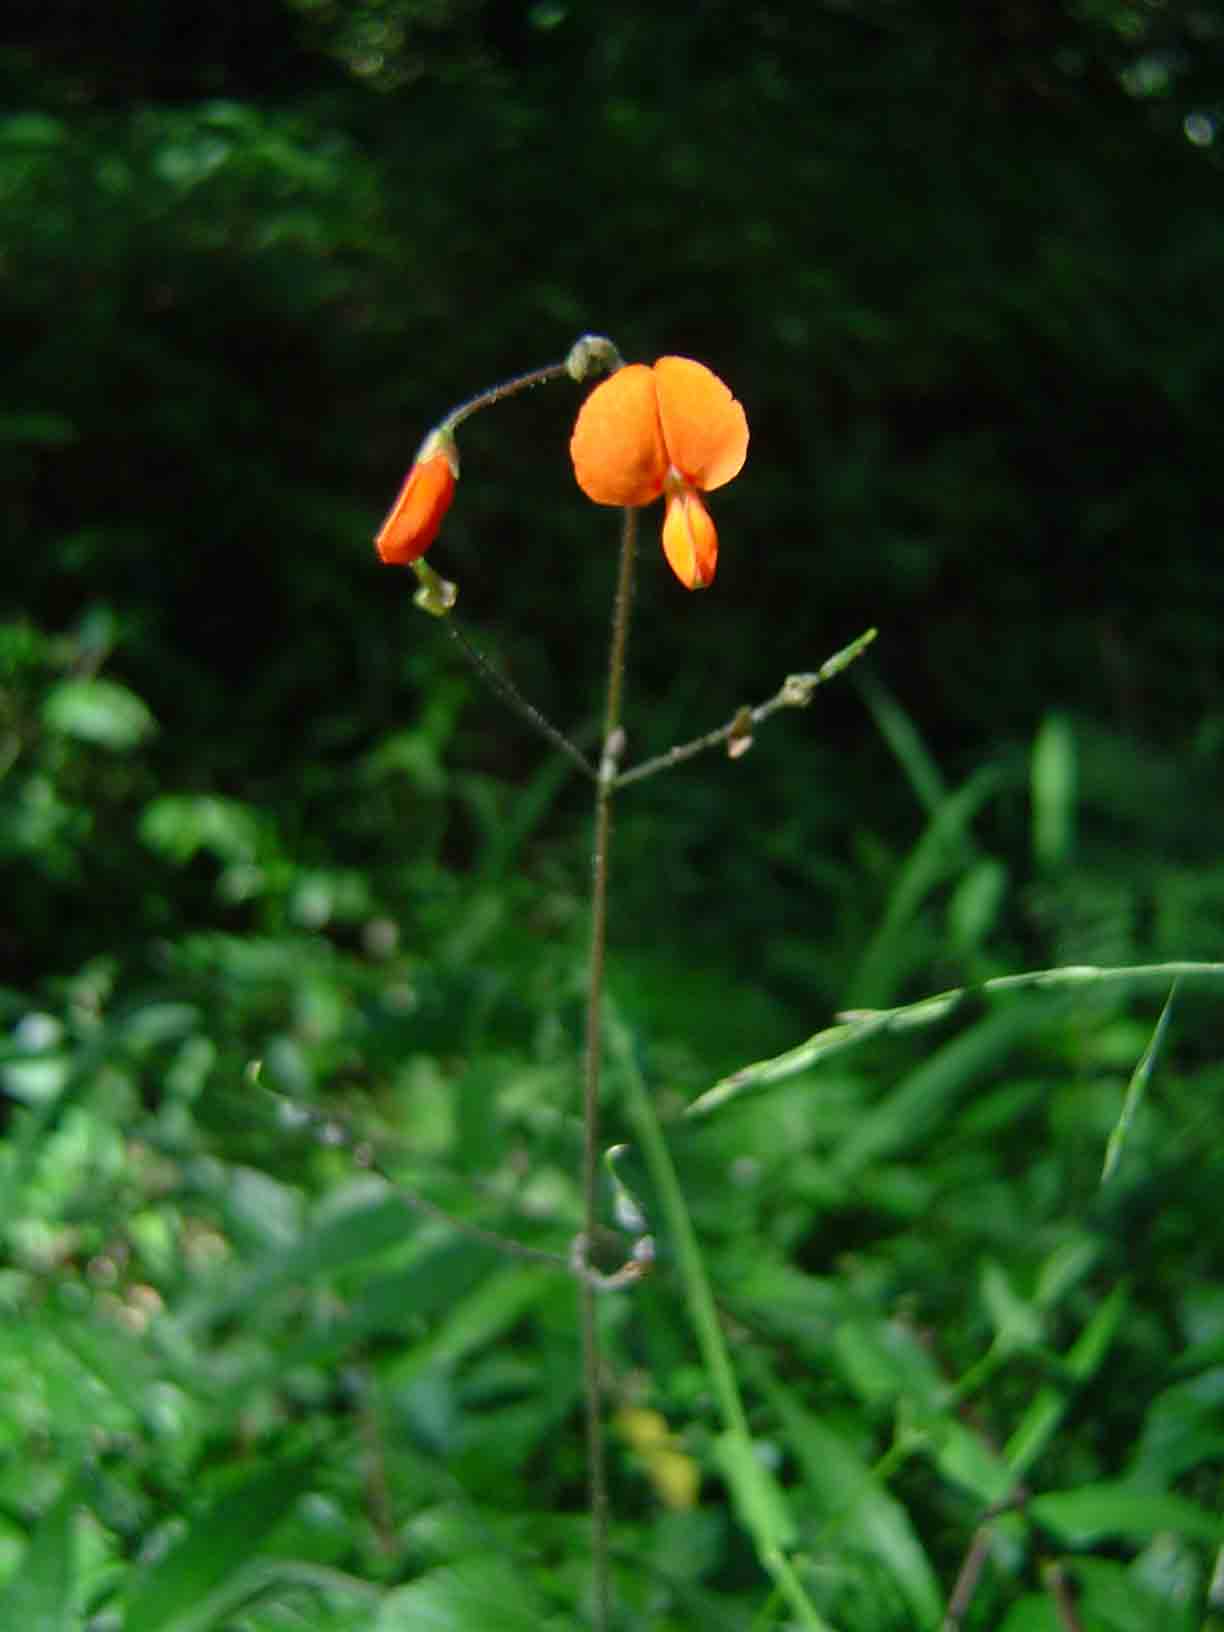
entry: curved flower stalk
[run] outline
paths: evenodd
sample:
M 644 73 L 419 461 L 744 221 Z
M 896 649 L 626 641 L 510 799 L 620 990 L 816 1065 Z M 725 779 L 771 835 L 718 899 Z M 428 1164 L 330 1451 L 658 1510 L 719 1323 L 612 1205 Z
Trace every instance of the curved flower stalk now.
M 460 469 L 455 429 L 473 414 L 534 386 L 565 377 L 579 383 L 594 371 L 618 369 L 622 363 L 614 343 L 603 335 L 587 334 L 580 337 L 563 361 L 519 375 L 484 391 L 460 404 L 426 436 L 393 504 L 375 538 L 376 549 L 384 564 L 412 566 L 422 584 L 416 603 L 432 613 L 442 615 L 454 605 L 456 589 L 438 576 L 422 559 L 434 541 L 453 500 Z
M 733 480 L 746 461 L 749 433 L 744 409 L 721 379 L 705 366 L 688 358 L 666 355 L 652 366 L 626 365 L 591 392 L 578 415 L 570 446 L 576 479 L 583 492 L 597 504 L 640 507 L 662 496 L 666 500 L 662 539 L 665 556 L 681 583 L 692 590 L 709 586 L 716 572 L 718 535 L 701 496 Z

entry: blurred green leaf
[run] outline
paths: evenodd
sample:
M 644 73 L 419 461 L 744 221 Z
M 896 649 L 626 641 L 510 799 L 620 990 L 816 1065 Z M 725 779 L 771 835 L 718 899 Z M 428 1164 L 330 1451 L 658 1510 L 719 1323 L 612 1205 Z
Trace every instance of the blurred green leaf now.
M 1110 1134 L 1107 1144 L 1101 1178 L 1102 1184 L 1107 1183 L 1113 1176 L 1120 1161 L 1127 1136 L 1142 1103 L 1145 1092 L 1165 1041 L 1179 984 L 1174 980 L 1150 1040 L 1132 1074 L 1118 1119 Z
M 832 1155 L 832 1167 L 844 1179 L 862 1171 L 868 1165 L 929 1138 L 962 1097 L 969 1096 L 980 1079 L 987 1075 L 1032 1028 L 1034 1011 L 1022 1003 L 993 1012 L 936 1049 L 877 1105 L 865 1114 Z
M 72 421 L 61 414 L 27 411 L 18 413 L 0 413 L 0 443 L 21 446 L 44 447 L 61 447 L 69 445 L 76 439 L 77 433 Z M 6 139 L 6 132 L 0 128 L 0 143 Z
M 1120 1282 L 1100 1304 L 1063 1360 L 1066 1377 L 1065 1385 L 1048 1384 L 1038 1390 L 1004 1449 L 1004 1455 L 1016 1481 L 1022 1479 L 1046 1450 L 1067 1410 L 1072 1391 L 1087 1382 L 1098 1370 L 1116 1337 L 1128 1307 L 1129 1295 L 1127 1286 Z
M 1040 1313 L 1033 1305 L 1016 1293 L 1004 1269 L 996 1262 L 986 1261 L 981 1269 L 981 1291 L 998 1341 L 1007 1352 L 1032 1349 L 1040 1344 L 1043 1334 L 1043 1325 Z
M 291 1283 L 307 1283 L 332 1275 L 405 1244 L 419 1225 L 417 1217 L 404 1201 L 394 1196 L 381 1196 L 345 1208 L 294 1239 L 286 1248 L 269 1253 L 218 1297 L 206 1298 L 197 1303 L 183 1319 L 184 1329 L 193 1332 L 259 1306 L 277 1289 Z
M 787 1549 L 794 1545 L 797 1537 L 797 1526 L 786 1495 L 773 1472 L 766 1466 L 756 1446 L 732 1430 L 724 1430 L 715 1440 L 713 1448 L 715 1462 L 730 1488 L 740 1521 L 762 1550 Z
M 429 1573 L 387 1595 L 372 1626 L 372 1632 L 474 1632 L 480 1627 L 497 1628 L 499 1632 L 560 1632 L 570 1621 L 549 1613 L 548 1606 L 525 1579 L 500 1558 L 468 1558 L 453 1566 Z
M 81 1499 L 78 1479 L 71 1478 L 61 1495 L 38 1522 L 18 1569 L 0 1589 L 0 1626 L 39 1632 L 78 1632 L 80 1622 L 77 1612 L 77 1564 L 75 1531 Z
M 1071 1490 L 1047 1492 L 1030 1500 L 1027 1510 L 1031 1517 L 1070 1546 L 1090 1546 L 1110 1536 L 1142 1541 L 1164 1530 L 1218 1546 L 1224 1541 L 1224 1517 L 1209 1512 L 1175 1493 L 1156 1492 L 1122 1482 L 1104 1482 Z
M 1062 865 L 1069 861 L 1073 850 L 1075 823 L 1077 754 L 1073 729 L 1064 715 L 1052 714 L 1042 723 L 1033 744 L 1031 770 L 1032 838 L 1034 858 L 1039 866 L 1048 869 Z
M 47 693 L 42 710 L 44 723 L 50 730 L 120 752 L 136 747 L 156 731 L 156 722 L 146 704 L 134 693 L 117 682 L 103 678 L 74 678 L 59 682 Z
M 306 1488 L 315 1463 L 314 1456 L 301 1456 L 234 1477 L 203 1513 L 191 1521 L 186 1532 L 160 1560 L 136 1577 L 127 1594 L 123 1622 L 124 1632 L 175 1632 L 176 1628 L 199 1625 L 193 1618 L 202 1600 L 240 1572 L 278 1526 Z
M 1224 1452 L 1224 1366 L 1219 1366 L 1191 1379 L 1177 1383 L 1157 1394 L 1147 1409 L 1126 1477 L 1137 1486 L 1165 1486 L 1205 1462 L 1218 1460 Z
M 806 1485 L 826 1523 L 844 1546 L 873 1553 L 896 1583 L 910 1609 L 915 1628 L 938 1626 L 942 1611 L 942 1597 L 935 1572 L 902 1504 L 888 1492 L 866 1461 L 837 1432 L 800 1407 L 788 1391 L 779 1386 L 771 1390 L 771 1398 L 787 1433 L 787 1442 L 798 1459 Z
M 140 833 L 145 843 L 179 864 L 188 862 L 201 850 L 208 850 L 224 861 L 252 861 L 257 853 L 259 828 L 254 814 L 239 802 L 214 796 L 165 795 L 151 802 L 141 816 Z
M 1034 1594 L 1030 1593 L 1014 1602 L 1007 1611 L 1000 1628 L 1000 1632 L 1065 1632 L 1065 1626 L 1051 1597 L 1046 1594 Z

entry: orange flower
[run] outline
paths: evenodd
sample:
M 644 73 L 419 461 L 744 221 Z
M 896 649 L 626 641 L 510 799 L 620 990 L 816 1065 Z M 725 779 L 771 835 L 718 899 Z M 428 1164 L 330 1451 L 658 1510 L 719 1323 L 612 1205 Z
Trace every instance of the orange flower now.
M 434 540 L 452 501 L 459 472 L 459 457 L 453 434 L 441 427 L 426 437 L 392 507 L 375 539 L 376 547 L 383 563 L 407 566 L 421 558 Z
M 721 380 L 701 363 L 669 355 L 649 367 L 639 364 L 623 367 L 592 391 L 580 410 L 569 447 L 579 487 L 597 504 L 637 507 L 666 496 L 663 545 L 666 558 L 682 584 L 691 589 L 706 587 L 713 579 L 717 558 L 717 533 L 700 495 L 733 480 L 745 462 L 749 436 L 744 409 Z

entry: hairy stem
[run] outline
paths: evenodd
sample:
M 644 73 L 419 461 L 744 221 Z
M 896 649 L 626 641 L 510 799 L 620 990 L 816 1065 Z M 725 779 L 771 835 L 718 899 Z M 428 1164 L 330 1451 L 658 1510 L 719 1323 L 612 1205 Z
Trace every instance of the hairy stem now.
M 443 422 L 445 427 L 452 431 L 473 414 L 532 387 L 566 377 L 568 372 L 565 360 L 524 373 L 478 394 L 452 410 Z
M 497 695 L 592 781 L 596 780 L 597 772 L 577 747 L 520 693 L 508 677 L 495 668 L 458 627 L 452 618 L 446 624 L 447 631 L 466 659 Z
M 595 794 L 590 938 L 583 1094 L 583 1229 L 587 1244 L 594 1240 L 598 1226 L 599 1140 L 599 1099 L 602 1056 L 602 1006 L 605 975 L 612 801 L 623 736 L 621 717 L 628 630 L 632 600 L 637 512 L 626 508 L 622 526 L 620 562 L 611 633 L 603 748 Z M 583 1343 L 589 1497 L 592 1524 L 593 1622 L 596 1632 L 606 1632 L 609 1617 L 608 1508 L 602 1416 L 601 1361 L 597 1326 L 595 1287 L 588 1277 L 579 1287 Z
M 807 707 L 816 689 L 838 675 L 861 655 L 874 640 L 877 632 L 873 627 L 824 663 L 817 671 L 788 676 L 777 694 L 755 707 L 743 706 L 726 724 L 628 769 L 618 775 L 617 786 L 623 788 L 664 770 L 672 768 L 709 749 L 726 744 L 730 750 L 740 743 L 742 749 L 750 745 L 752 731 L 782 708 Z

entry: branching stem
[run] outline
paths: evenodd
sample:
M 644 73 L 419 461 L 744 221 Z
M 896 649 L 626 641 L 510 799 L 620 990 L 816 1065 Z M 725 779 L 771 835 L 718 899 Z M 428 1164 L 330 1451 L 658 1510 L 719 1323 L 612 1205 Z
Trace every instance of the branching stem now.
M 576 746 L 521 694 L 508 677 L 495 668 L 458 627 L 453 618 L 445 620 L 445 627 L 465 658 L 500 698 L 567 758 L 590 780 L 597 781 L 597 772 Z
M 877 630 L 870 629 L 848 646 L 834 655 L 815 672 L 788 676 L 776 694 L 755 707 L 743 707 L 724 725 L 628 769 L 617 776 L 616 787 L 623 788 L 694 757 L 707 750 L 725 744 L 732 751 L 737 742 L 746 747 L 751 739 L 752 730 L 783 708 L 806 707 L 817 688 L 840 673 L 861 655 L 876 637 Z

